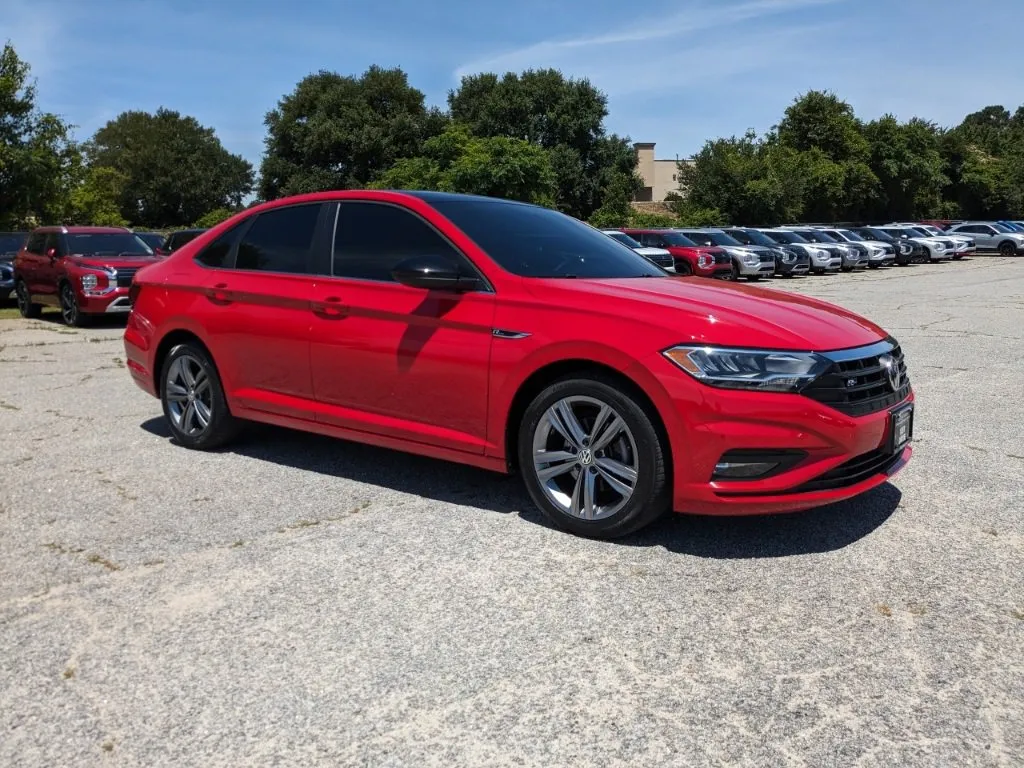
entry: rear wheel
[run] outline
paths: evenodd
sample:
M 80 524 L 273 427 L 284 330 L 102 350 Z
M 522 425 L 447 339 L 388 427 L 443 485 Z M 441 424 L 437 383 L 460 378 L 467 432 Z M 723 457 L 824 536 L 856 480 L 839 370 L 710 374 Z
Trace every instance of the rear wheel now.
M 89 316 L 81 311 L 78 302 L 77 297 L 73 288 L 69 282 L 65 282 L 61 285 L 59 294 L 61 315 L 65 324 L 72 327 L 84 327 L 88 324 Z
M 687 262 L 680 260 L 676 262 L 676 273 L 681 276 L 691 276 L 693 272 L 691 265 Z
M 165 417 L 176 441 L 184 447 L 201 450 L 210 450 L 224 445 L 236 436 L 241 423 L 230 413 L 220 378 L 212 359 L 203 347 L 193 341 L 174 346 L 167 356 L 162 367 L 160 393 Z
M 998 250 L 1001 256 L 1008 257 L 1016 255 L 1017 249 L 1016 244 L 1011 241 L 1004 241 L 998 246 Z
M 28 319 L 40 318 L 42 307 L 38 304 L 31 303 L 31 296 L 27 287 L 23 280 L 19 280 L 16 285 L 16 298 L 19 311 L 22 317 Z
M 669 509 L 670 497 L 666 452 L 651 412 L 612 381 L 596 377 L 559 379 L 538 395 L 527 409 L 520 427 L 518 447 L 519 464 L 529 493 L 545 517 L 557 527 L 587 537 L 610 539 L 628 535 L 653 522 Z

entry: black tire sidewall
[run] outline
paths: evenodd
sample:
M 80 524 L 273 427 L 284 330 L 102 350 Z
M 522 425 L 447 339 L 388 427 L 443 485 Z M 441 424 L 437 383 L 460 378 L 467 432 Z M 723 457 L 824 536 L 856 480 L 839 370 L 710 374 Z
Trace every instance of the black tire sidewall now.
M 210 450 L 219 447 L 234 437 L 238 425 L 229 410 L 219 374 L 209 354 L 198 344 L 187 342 L 173 347 L 166 357 L 160 372 L 160 399 L 167 424 L 172 436 L 176 442 L 184 447 L 197 450 Z M 197 436 L 188 435 L 180 431 L 175 425 L 172 419 L 166 394 L 168 373 L 172 364 L 184 354 L 192 357 L 201 363 L 210 382 L 212 409 L 211 421 L 207 429 Z
M 74 327 L 82 327 L 85 323 L 85 319 L 77 300 L 73 287 L 68 283 L 62 283 L 60 290 L 60 307 L 62 320 L 68 325 Z M 65 307 L 66 295 L 70 295 L 71 306 L 75 313 L 70 321 L 65 316 Z
M 527 408 L 520 427 L 517 450 L 520 472 L 531 498 L 548 520 L 557 527 L 585 537 L 608 539 L 626 535 L 647 525 L 667 510 L 669 499 L 665 448 L 650 416 L 631 396 L 612 384 L 596 378 L 573 377 L 556 381 L 539 394 Z M 625 507 L 612 517 L 595 521 L 581 520 L 565 513 L 548 501 L 535 474 L 533 460 L 533 439 L 536 428 L 547 409 L 558 400 L 572 396 L 589 396 L 611 405 L 625 421 L 634 438 L 639 456 L 640 471 L 633 495 Z
M 17 304 L 19 311 L 23 318 L 30 319 L 38 318 L 41 313 L 41 307 L 32 303 L 30 294 L 26 285 L 23 280 L 19 280 L 15 288 Z

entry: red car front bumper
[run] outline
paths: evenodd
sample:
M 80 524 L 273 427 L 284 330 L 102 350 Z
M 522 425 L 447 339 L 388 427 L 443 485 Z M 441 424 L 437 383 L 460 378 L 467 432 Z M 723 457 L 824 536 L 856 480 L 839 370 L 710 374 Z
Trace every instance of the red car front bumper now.
M 105 293 L 78 291 L 77 298 L 80 312 L 87 314 L 121 314 L 128 313 L 131 308 L 128 287 L 117 287 Z
M 670 368 L 660 380 L 669 395 L 671 418 L 666 419 L 674 465 L 674 509 L 680 512 L 714 515 L 756 515 L 797 511 L 849 499 L 882 484 L 905 466 L 912 456 L 911 446 L 889 453 L 890 412 L 915 401 L 912 392 L 901 402 L 865 416 L 850 416 L 803 395 L 732 391 L 705 386 Z M 803 451 L 806 455 L 788 470 L 757 480 L 713 480 L 716 466 L 729 451 L 784 451 Z

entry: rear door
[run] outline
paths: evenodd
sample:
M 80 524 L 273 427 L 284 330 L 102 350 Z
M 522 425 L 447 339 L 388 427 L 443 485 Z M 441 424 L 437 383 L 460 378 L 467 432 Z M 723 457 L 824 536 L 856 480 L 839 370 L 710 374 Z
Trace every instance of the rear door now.
M 317 281 L 311 348 L 313 385 L 316 398 L 322 405 L 319 418 L 333 425 L 479 455 L 485 451 L 489 370 L 495 301 L 491 289 L 462 293 L 434 291 L 401 285 L 392 278 L 391 269 L 406 258 L 422 255 L 441 256 L 457 264 L 464 274 L 482 277 L 473 264 L 427 221 L 408 209 L 385 202 L 342 201 L 338 205 L 331 273 Z
M 46 233 L 37 231 L 30 234 L 26 241 L 25 247 L 21 250 L 16 258 L 15 263 L 18 279 L 24 281 L 31 294 L 36 294 L 41 265 L 44 257 L 46 237 Z
M 317 250 L 330 247 L 322 226 L 326 207 L 318 202 L 275 208 L 256 215 L 219 238 L 198 255 L 196 260 L 208 267 L 200 309 L 213 356 L 223 368 L 233 402 L 265 413 L 312 420 L 309 342 L 313 280 L 311 269 Z

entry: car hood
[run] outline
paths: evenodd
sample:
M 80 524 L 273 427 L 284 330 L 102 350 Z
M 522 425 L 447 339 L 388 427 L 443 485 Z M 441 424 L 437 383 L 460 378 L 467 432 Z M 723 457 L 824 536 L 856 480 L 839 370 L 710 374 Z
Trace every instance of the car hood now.
M 788 350 L 825 351 L 864 346 L 886 338 L 886 332 L 875 324 L 847 310 L 810 297 L 775 290 L 695 278 L 666 278 L 590 280 L 568 279 L 558 280 L 542 279 L 529 281 L 529 291 L 546 304 L 556 304 L 582 317 L 597 310 L 620 319 L 630 319 L 649 327 L 653 324 L 672 333 L 674 343 L 701 343 Z
M 159 256 L 112 255 L 99 255 L 78 254 L 67 257 L 71 261 L 79 266 L 104 269 L 139 269 L 162 260 Z

